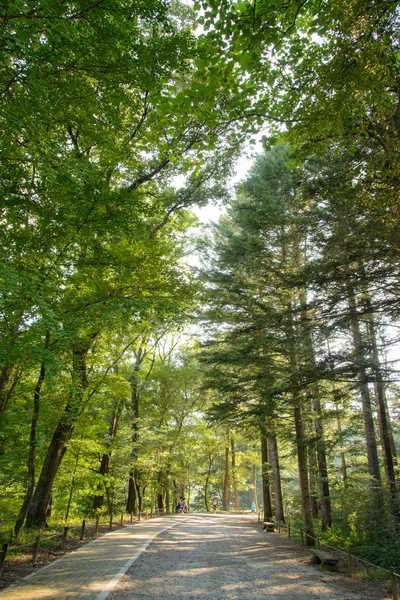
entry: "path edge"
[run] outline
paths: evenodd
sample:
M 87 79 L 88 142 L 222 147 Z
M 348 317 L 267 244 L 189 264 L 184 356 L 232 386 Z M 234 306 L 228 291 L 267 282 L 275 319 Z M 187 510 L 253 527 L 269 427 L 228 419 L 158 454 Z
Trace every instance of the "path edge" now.
M 165 532 L 183 522 L 185 522 L 189 519 L 187 518 L 175 522 L 167 527 L 161 530 L 148 539 L 125 564 L 121 568 L 113 578 L 109 581 L 101 592 L 96 596 L 95 600 L 106 600 L 106 599 L 114 588 L 119 582 L 120 580 L 127 571 L 147 548 L 151 543 L 155 539 L 160 535 Z
M 7 592 L 17 587 L 22 582 L 30 579 L 50 568 L 55 564 L 65 559 L 71 552 L 66 552 L 64 555 L 23 577 L 18 581 L 9 585 L 0 591 L 0 598 Z M 127 565 L 130 561 L 132 565 L 141 554 L 156 537 L 179 523 L 188 520 L 186 519 L 180 519 L 176 522 L 160 531 L 152 537 L 148 539 L 132 558 L 127 561 L 127 562 L 114 577 L 112 581 L 119 575 L 118 581 L 115 582 L 113 588 L 117 584 L 130 565 L 126 567 Z M 102 541 L 106 537 L 120 531 L 119 529 L 106 533 L 76 549 L 71 551 L 73 553 L 77 553 L 83 551 L 88 547 Z M 102 600 L 106 598 L 113 589 L 111 587 L 105 596 L 101 596 L 104 592 L 102 591 L 94 600 Z M 123 528 L 126 530 L 135 527 L 136 523 Z M 125 571 L 120 576 L 119 574 L 125 567 Z M 104 589 L 107 589 L 111 582 L 110 581 Z M 151 520 L 156 521 L 156 518 Z

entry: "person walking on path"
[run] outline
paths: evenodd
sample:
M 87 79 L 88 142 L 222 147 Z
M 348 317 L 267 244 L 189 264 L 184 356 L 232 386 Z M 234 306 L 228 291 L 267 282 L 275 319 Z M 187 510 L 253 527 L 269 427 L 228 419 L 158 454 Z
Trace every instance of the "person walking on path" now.
M 218 495 L 216 494 L 215 493 L 212 499 L 213 513 L 215 514 L 217 510 L 218 502 Z

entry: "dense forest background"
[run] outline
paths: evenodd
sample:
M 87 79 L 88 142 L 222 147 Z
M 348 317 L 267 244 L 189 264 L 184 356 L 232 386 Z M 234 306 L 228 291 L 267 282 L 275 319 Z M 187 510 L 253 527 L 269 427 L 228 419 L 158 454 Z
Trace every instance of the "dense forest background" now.
M 396 1 L 218 0 L 191 3 L 178 0 L 14 1 L 0 5 L 2 49 L 0 79 L 1 174 L 0 263 L 0 527 L 3 541 L 34 535 L 39 528 L 95 516 L 156 509 L 174 512 L 178 497 L 184 495 L 192 510 L 210 510 L 213 495 L 218 494 L 220 510 L 249 510 L 252 502 L 262 507 L 265 519 L 288 520 L 304 528 L 309 545 L 317 534 L 380 565 L 400 565 L 399 442 L 400 390 L 398 383 L 399 273 L 400 10 Z M 217 224 L 201 230 L 192 209 L 213 204 L 226 208 Z M 250 169 L 238 185 L 229 184 L 241 154 L 262 143 Z M 192 268 L 194 254 L 203 266 Z

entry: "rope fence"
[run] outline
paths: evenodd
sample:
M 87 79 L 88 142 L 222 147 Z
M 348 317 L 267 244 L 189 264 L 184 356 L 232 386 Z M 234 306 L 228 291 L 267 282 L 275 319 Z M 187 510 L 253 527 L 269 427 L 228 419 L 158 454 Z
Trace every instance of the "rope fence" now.
M 395 572 L 394 566 L 387 569 L 371 563 L 352 554 L 350 550 L 346 550 L 334 547 L 322 541 L 322 547 L 330 549 L 345 556 L 345 559 L 347 563 L 347 571 L 350 576 L 354 576 L 354 566 L 355 562 L 368 566 L 383 572 L 389 575 L 393 600 L 399 600 L 398 581 L 400 578 L 400 574 Z M 321 549 L 321 543 L 320 539 L 306 533 L 303 528 L 299 529 L 292 527 L 290 523 L 286 524 L 279 521 L 275 521 L 274 526 L 280 535 L 282 529 L 286 529 L 288 538 L 292 538 L 293 531 L 299 533 L 300 542 L 303 546 L 307 539 L 313 540 L 317 549 Z M 261 513 L 258 513 L 258 521 L 262 522 Z
M 38 534 L 34 541 L 22 544 L 11 546 L 7 543 L 3 544 L 0 550 L 0 579 L 2 577 L 6 563 L 6 557 L 31 547 L 32 549 L 32 566 L 37 564 L 40 548 L 43 548 L 50 539 L 61 537 L 59 548 L 64 551 L 66 550 L 68 538 L 73 531 L 79 530 L 79 540 L 83 541 L 87 532 L 87 527 L 92 525 L 93 531 L 93 535 L 98 536 L 100 526 L 108 525 L 110 532 L 115 526 L 115 522 L 111 516 L 109 520 L 104 522 L 100 522 L 100 517 L 97 517 L 95 521 L 88 522 L 84 519 L 80 525 L 69 526 L 65 526 L 62 531 L 49 535 Z M 124 513 L 121 514 L 117 528 L 122 528 L 126 522 L 133 525 L 134 519 L 138 521 L 150 519 L 167 513 L 159 508 L 154 510 L 147 510 L 130 514 L 125 517 Z

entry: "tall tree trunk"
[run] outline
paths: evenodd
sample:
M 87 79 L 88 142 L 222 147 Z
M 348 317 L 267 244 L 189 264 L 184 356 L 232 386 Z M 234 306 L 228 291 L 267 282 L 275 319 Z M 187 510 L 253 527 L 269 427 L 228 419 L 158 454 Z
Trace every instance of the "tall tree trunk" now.
M 278 523 L 279 522 L 285 523 L 283 502 L 280 471 L 280 466 L 277 442 L 275 434 L 271 434 L 268 440 L 268 449 L 271 465 L 273 477 L 274 502 L 275 506 L 275 517 Z
M 6 387 L 10 380 L 12 371 L 11 367 L 2 367 L 0 370 L 0 423 L 2 419 L 6 410 L 10 395 L 7 392 Z
M 271 500 L 270 493 L 269 469 L 268 456 L 268 444 L 265 429 L 261 428 L 261 447 L 262 469 L 262 485 L 263 495 L 264 517 L 264 521 L 271 521 L 273 517 Z
M 210 512 L 208 498 L 208 491 L 209 483 L 211 476 L 213 460 L 213 457 L 211 452 L 209 452 L 208 457 L 208 469 L 205 482 L 204 489 L 205 508 L 207 512 Z
M 332 515 L 330 499 L 330 493 L 327 466 L 326 450 L 321 413 L 320 389 L 318 384 L 310 385 L 310 399 L 314 413 L 313 424 L 316 440 L 316 458 L 313 453 L 310 463 L 310 483 L 312 498 L 312 508 L 314 517 L 318 517 L 318 503 L 316 486 L 314 480 L 314 465 L 316 460 L 319 485 L 319 496 L 321 511 L 322 528 L 325 529 L 332 526 Z M 301 312 L 301 326 L 303 334 L 303 348 L 306 364 L 312 372 L 316 372 L 316 362 L 313 335 L 310 323 L 312 323 L 307 306 L 307 292 L 305 288 L 300 294 Z M 310 452 L 314 452 L 314 448 L 310 448 Z
M 22 506 L 14 528 L 14 533 L 17 538 L 25 520 L 28 509 L 35 487 L 35 459 L 37 440 L 37 426 L 40 409 L 40 399 L 42 386 L 46 375 L 46 369 L 45 362 L 42 361 L 40 371 L 33 395 L 33 407 L 30 431 L 30 439 L 27 466 L 27 481 L 26 490 Z M 48 347 L 50 338 L 48 332 L 46 335 L 45 349 Z
M 0 369 L 0 422 L 1 422 L 7 407 L 10 399 L 19 380 L 21 373 L 20 369 L 5 368 Z
M 78 467 L 80 455 L 79 456 L 79 452 L 76 458 L 76 459 L 72 476 L 70 486 L 70 490 L 68 500 L 65 517 L 65 523 L 68 523 L 70 509 L 72 501 L 74 489 L 75 489 L 75 482 L 76 474 Z
M 110 492 L 110 487 L 106 487 L 105 494 L 106 492 L 107 505 L 110 522 L 110 526 L 112 525 L 113 519 L 113 503 Z
M 398 494 L 396 484 L 396 474 L 397 458 L 393 451 L 394 442 L 391 442 L 391 429 L 390 420 L 386 405 L 385 388 L 377 345 L 375 326 L 372 314 L 370 312 L 368 320 L 372 350 L 373 368 L 375 376 L 375 383 L 378 402 L 378 419 L 381 436 L 385 467 L 387 475 L 392 504 L 392 512 L 397 522 L 400 522 L 400 510 Z
M 230 484 L 229 451 L 229 431 L 226 438 L 225 457 L 224 481 L 223 490 L 223 508 L 225 511 L 229 511 L 230 505 L 229 507 L 230 501 Z
M 347 284 L 348 301 L 350 312 L 350 318 L 354 349 L 354 355 L 358 372 L 360 393 L 362 402 L 365 432 L 369 473 L 371 478 L 371 487 L 374 492 L 381 486 L 381 480 L 377 448 L 371 401 L 365 364 L 365 353 L 360 328 L 354 289 L 351 284 Z
M 288 303 L 288 332 L 289 354 L 291 381 L 295 425 L 298 465 L 299 481 L 302 504 L 302 509 L 307 545 L 314 545 L 314 532 L 307 464 L 307 447 L 304 426 L 301 409 L 301 398 L 298 390 L 297 373 L 298 370 L 295 326 L 293 320 L 292 303 Z
M 41 471 L 40 476 L 27 513 L 26 523 L 28 527 L 47 525 L 47 513 L 51 498 L 51 494 L 55 478 L 67 448 L 66 444 L 71 439 L 82 408 L 86 389 L 88 384 L 86 358 L 95 336 L 89 340 L 73 350 L 72 363 L 72 387 L 69 399 L 51 440 Z
M 141 490 L 138 480 L 138 476 L 134 472 L 134 478 L 136 494 L 138 506 L 138 510 L 139 514 L 143 512 L 143 497 L 145 492 L 146 486 L 147 485 L 143 486 L 143 489 Z
M 166 488 L 165 500 L 166 510 L 169 515 L 172 511 L 171 508 L 170 491 L 170 487 L 169 480 L 167 477 Z
M 308 459 L 309 476 L 310 494 L 310 498 L 313 518 L 318 518 L 319 512 L 318 504 L 317 481 L 317 461 L 314 446 L 310 444 L 307 449 Z
M 332 527 L 332 515 L 329 484 L 325 444 L 322 422 L 320 418 L 321 408 L 321 404 L 319 398 L 319 389 L 317 389 L 315 398 L 314 399 L 314 410 L 315 416 L 314 421 L 314 425 L 317 441 L 317 458 L 319 479 L 320 493 L 321 511 L 322 529 L 324 530 L 328 527 Z
M 132 434 L 132 450 L 131 454 L 132 466 L 129 475 L 128 495 L 126 509 L 127 513 L 136 513 L 136 507 L 137 501 L 140 497 L 139 485 L 137 480 L 138 476 L 136 465 L 139 455 L 139 399 L 140 395 L 139 388 L 138 374 L 145 355 L 144 348 L 144 343 L 139 348 L 136 357 L 133 372 L 130 378 L 131 396 Z M 141 512 L 140 507 L 138 512 Z
M 306 543 L 310 546 L 314 545 L 314 533 L 312 511 L 308 477 L 306 444 L 304 428 L 298 396 L 294 392 L 293 397 L 295 406 L 294 411 L 298 464 L 299 480 L 302 502 L 302 509 L 304 521 L 306 537 Z
M 39 527 L 47 524 L 48 509 L 50 505 L 52 487 L 61 462 L 66 450 L 66 443 L 71 439 L 74 429 L 74 425 L 64 421 L 60 421 L 56 429 L 48 449 L 35 492 L 28 510 L 26 523 L 27 527 Z M 64 417 L 68 419 L 68 410 Z
M 132 469 L 129 474 L 128 489 L 128 497 L 127 499 L 126 510 L 128 514 L 137 514 L 137 498 L 135 482 L 134 475 L 134 470 Z
M 234 495 L 235 505 L 235 510 L 239 510 L 239 498 L 237 482 L 236 466 L 235 445 L 234 438 L 235 437 L 231 436 L 231 454 L 232 474 L 232 478 Z
M 256 466 L 257 465 L 253 464 L 252 469 L 252 502 L 256 505 L 256 509 L 258 507 L 257 496 L 257 489 L 256 470 Z
M 101 463 L 99 471 L 99 475 L 103 477 L 109 473 L 110 465 L 110 454 L 103 454 L 102 456 Z M 96 511 L 102 508 L 104 499 L 104 492 L 98 494 L 93 497 L 93 509 Z M 104 486 L 100 483 L 99 487 L 101 488 Z
M 157 493 L 157 508 L 162 511 L 164 510 L 164 501 L 163 486 L 164 474 L 162 470 L 160 470 L 157 475 L 158 488 Z
M 347 476 L 347 467 L 345 454 L 343 450 L 340 451 L 341 467 L 341 471 L 343 484 L 345 489 L 348 487 Z M 340 436 L 341 435 L 342 427 L 340 417 L 338 399 L 338 395 L 337 390 L 334 390 L 334 399 L 337 417 L 337 430 Z
M 174 478 L 173 481 L 173 504 L 175 508 L 178 504 L 178 501 L 179 495 L 177 482 Z
M 7 364 L 4 364 L 0 370 L 0 423 L 1 423 L 9 401 L 20 376 L 20 371 L 12 361 Z M 17 316 L 15 323 L 11 327 L 11 339 L 7 350 L 8 352 L 8 356 L 11 356 L 13 348 L 14 348 L 20 333 L 21 326 L 24 320 L 24 310 L 21 310 Z M 3 346 L 4 351 L 4 340 L 2 340 Z
M 102 455 L 99 473 L 103 477 L 109 473 L 111 460 L 111 446 L 116 437 L 120 417 L 122 408 L 117 402 L 115 402 L 109 418 L 109 425 L 107 437 L 108 441 L 109 450 Z M 103 505 L 104 497 L 104 493 L 100 493 L 95 495 L 93 499 L 93 509 L 96 510 L 100 509 Z M 100 483 L 100 489 L 103 489 L 103 485 Z

